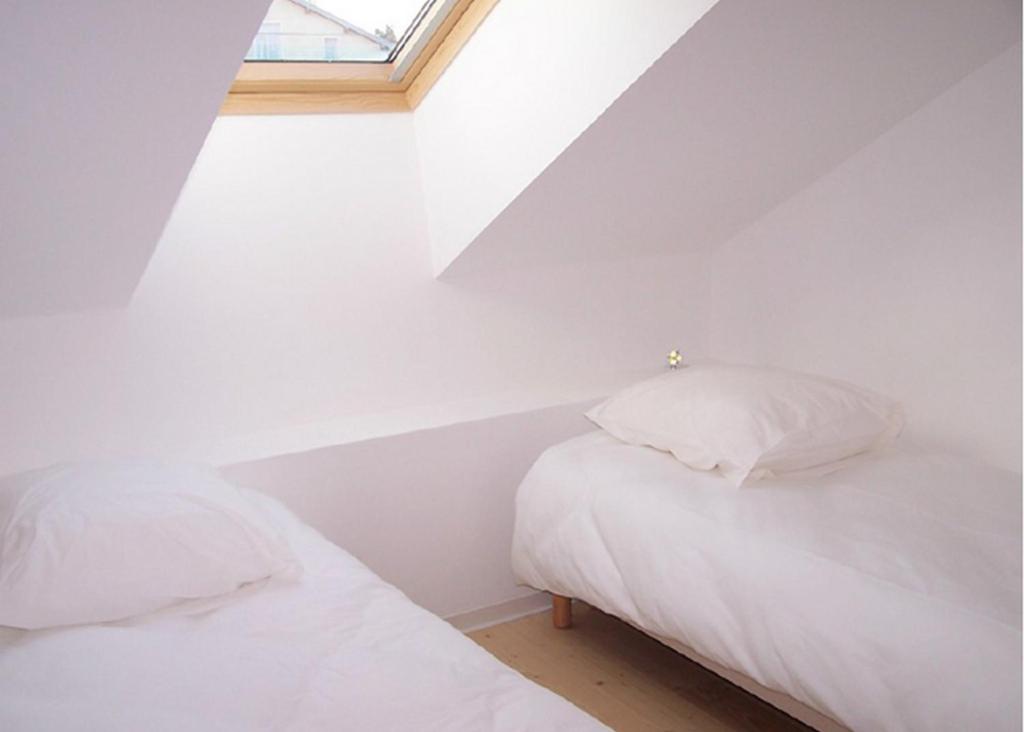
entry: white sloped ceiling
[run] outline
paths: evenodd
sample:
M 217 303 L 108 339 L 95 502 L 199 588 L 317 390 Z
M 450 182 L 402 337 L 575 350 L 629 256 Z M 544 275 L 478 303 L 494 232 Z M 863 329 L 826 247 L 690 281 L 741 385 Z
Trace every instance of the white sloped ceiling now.
M 3 107 L 0 117 L 0 317 L 28 316 L 124 305 L 131 297 L 228 88 L 268 6 L 270 0 L 179 0 L 175 2 L 104 1 L 100 2 L 6 3 L 0 30 L 0 97 Z
M 454 261 L 441 278 L 564 262 L 692 250 L 723 242 L 822 175 L 935 96 L 1020 40 L 1020 4 L 1011 0 L 873 0 L 853 3 L 846 0 L 721 0 L 518 195 Z

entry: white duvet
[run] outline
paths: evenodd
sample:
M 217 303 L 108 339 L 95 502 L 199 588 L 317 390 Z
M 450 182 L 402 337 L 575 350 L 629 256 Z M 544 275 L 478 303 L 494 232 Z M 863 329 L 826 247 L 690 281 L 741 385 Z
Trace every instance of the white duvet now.
M 668 455 L 650 448 L 627 446 L 603 432 L 593 432 L 549 449 L 535 464 L 519 489 L 513 555 L 516 576 L 530 586 L 585 600 L 657 636 L 676 641 L 775 690 L 791 696 L 855 730 L 1021 730 L 1021 477 L 948 457 L 894 450 L 862 459 L 833 474 L 815 478 L 766 480 L 735 489 L 719 475 L 691 470 Z
M 440 619 L 417 606 L 346 553 L 319 536 L 271 500 L 260 499 L 287 528 L 290 544 L 305 566 L 301 582 L 276 581 L 248 587 L 218 601 L 201 601 L 131 621 L 40 631 L 0 630 L 0 730 L 177 732 L 283 730 L 314 732 L 318 730 L 509 730 L 604 730 L 603 726 L 567 702 L 506 667 Z

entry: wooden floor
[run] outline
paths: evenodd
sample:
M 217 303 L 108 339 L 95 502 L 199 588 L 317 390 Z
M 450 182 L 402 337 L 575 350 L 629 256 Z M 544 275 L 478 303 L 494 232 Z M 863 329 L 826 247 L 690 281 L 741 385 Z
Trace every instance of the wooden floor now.
M 580 603 L 574 603 L 574 628 L 565 631 L 552 628 L 550 613 L 542 613 L 470 633 L 470 637 L 506 664 L 567 699 L 619 732 L 696 732 L 767 731 L 806 732 L 811 729 L 622 622 Z

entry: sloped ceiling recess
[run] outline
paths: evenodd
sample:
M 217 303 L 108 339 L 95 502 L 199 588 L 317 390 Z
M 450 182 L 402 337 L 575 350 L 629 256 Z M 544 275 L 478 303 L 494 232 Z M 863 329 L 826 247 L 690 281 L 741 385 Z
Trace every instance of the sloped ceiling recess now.
M 697 248 L 723 242 L 835 166 L 920 106 L 1019 40 L 1020 6 L 1011 0 L 873 0 L 869 2 L 806 0 L 721 0 L 517 197 L 450 266 L 441 278 L 586 259 L 610 258 Z
M 442 278 L 518 267 L 706 246 L 729 238 L 1018 39 L 1021 7 L 1012 0 L 828 0 L 721 0 L 588 128 L 501 211 L 448 268 Z M 5 107 L 0 122 L 0 318 L 123 306 L 129 301 L 241 59 L 270 0 L 184 0 L 175 3 L 105 2 L 61 4 L 12 3 L 0 25 L 4 70 L 0 81 Z
M 3 55 L 0 94 L 4 104 L 0 130 L 0 318 L 126 305 L 146 265 L 173 205 L 244 54 L 269 4 L 269 0 L 180 0 L 176 2 L 139 2 L 135 0 L 104 0 L 100 2 L 35 3 L 15 2 L 5 4 L 0 40 Z

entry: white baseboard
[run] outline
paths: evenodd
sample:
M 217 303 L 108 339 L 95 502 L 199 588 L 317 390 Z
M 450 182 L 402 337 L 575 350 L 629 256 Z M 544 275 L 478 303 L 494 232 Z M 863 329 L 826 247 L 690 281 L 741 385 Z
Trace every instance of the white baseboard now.
M 465 633 L 541 612 L 550 608 L 550 595 L 543 593 L 534 593 L 529 595 L 493 605 L 457 614 L 444 619 L 456 628 Z

